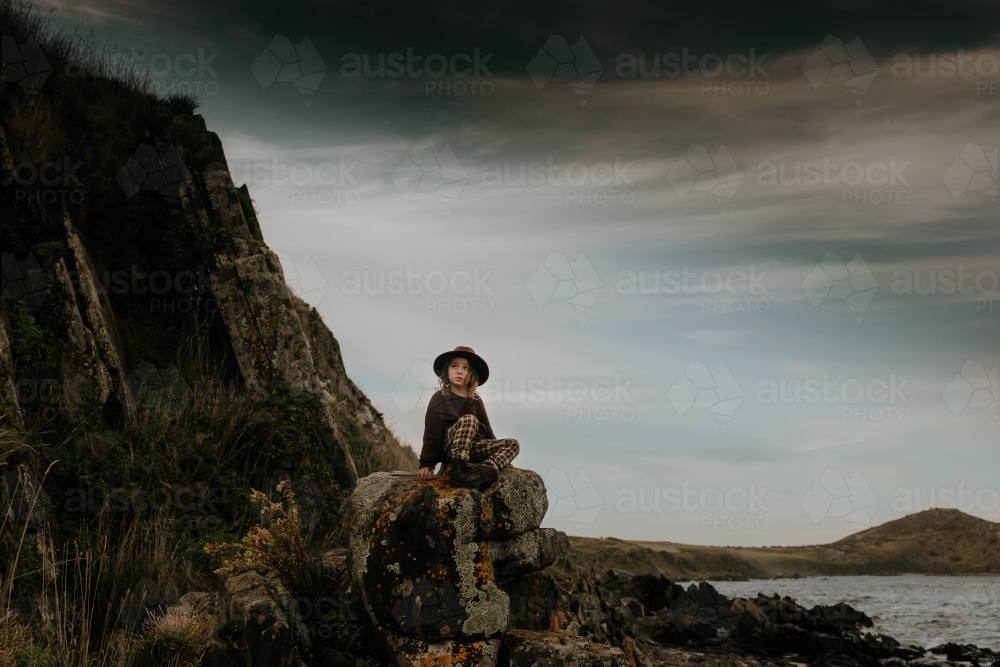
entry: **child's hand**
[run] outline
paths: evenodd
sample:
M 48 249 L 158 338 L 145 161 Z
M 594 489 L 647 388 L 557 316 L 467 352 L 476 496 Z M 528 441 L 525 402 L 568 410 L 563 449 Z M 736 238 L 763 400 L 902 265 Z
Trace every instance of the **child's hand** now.
M 419 469 L 419 478 L 424 479 L 428 478 L 433 472 L 433 467 L 423 467 Z

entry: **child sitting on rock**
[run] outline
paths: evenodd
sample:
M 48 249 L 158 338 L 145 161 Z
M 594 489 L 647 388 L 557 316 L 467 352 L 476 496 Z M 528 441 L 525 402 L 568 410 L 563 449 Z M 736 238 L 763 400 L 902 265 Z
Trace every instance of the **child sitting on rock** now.
M 428 478 L 439 461 L 450 466 L 449 479 L 457 486 L 472 488 L 487 486 L 496 481 L 500 469 L 508 466 L 519 452 L 519 443 L 513 439 L 497 439 L 490 425 L 483 401 L 476 391 L 486 381 L 490 372 L 486 362 L 469 347 L 460 346 L 438 356 L 432 365 L 439 380 L 439 389 L 431 398 L 426 412 L 423 445 L 419 459 L 421 480 Z

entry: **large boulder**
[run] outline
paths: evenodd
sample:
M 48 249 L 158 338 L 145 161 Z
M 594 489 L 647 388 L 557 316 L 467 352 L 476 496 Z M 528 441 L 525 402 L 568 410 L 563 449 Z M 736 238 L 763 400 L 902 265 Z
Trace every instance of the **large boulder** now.
M 499 637 L 507 630 L 510 602 L 498 582 L 549 566 L 566 546 L 566 537 L 556 530 L 539 528 L 548 506 L 543 483 L 535 472 L 510 468 L 503 470 L 497 482 L 484 492 L 452 486 L 442 475 L 425 481 L 410 473 L 376 473 L 361 480 L 350 500 L 350 533 L 349 568 L 353 586 L 377 626 L 411 638 L 428 642 L 451 641 L 470 642 Z
M 539 527 L 548 507 L 544 484 L 535 472 L 507 467 L 491 487 L 483 491 L 452 486 L 444 474 L 423 481 L 410 472 L 376 473 L 361 479 L 349 500 L 349 528 L 348 570 L 352 588 L 382 636 L 387 649 L 397 665 L 501 667 L 525 665 L 626 665 L 623 651 L 567 633 L 551 633 L 543 631 L 560 625 L 551 621 L 563 598 L 549 589 L 555 582 L 542 571 L 568 550 L 568 540 L 563 532 Z M 540 600 L 554 600 L 554 607 L 543 602 L 526 617 L 521 608 L 528 598 L 532 604 Z M 514 611 L 507 589 L 516 595 Z

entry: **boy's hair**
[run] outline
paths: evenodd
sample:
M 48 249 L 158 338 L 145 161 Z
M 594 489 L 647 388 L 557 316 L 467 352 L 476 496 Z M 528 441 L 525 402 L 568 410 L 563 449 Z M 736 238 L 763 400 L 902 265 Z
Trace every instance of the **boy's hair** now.
M 477 395 L 478 385 L 478 376 L 475 370 L 470 363 L 469 374 L 469 378 L 467 384 L 469 390 L 468 395 L 473 398 Z M 448 370 L 451 362 L 456 358 L 466 358 L 456 355 L 446 364 L 442 373 L 438 378 L 438 390 L 443 390 L 450 387 L 450 383 L 448 379 Z

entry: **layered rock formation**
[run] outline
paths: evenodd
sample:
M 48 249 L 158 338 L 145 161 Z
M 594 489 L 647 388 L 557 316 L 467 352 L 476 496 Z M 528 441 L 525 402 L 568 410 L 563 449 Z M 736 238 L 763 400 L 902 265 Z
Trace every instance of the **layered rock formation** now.
M 337 342 L 316 311 L 289 290 L 278 256 L 265 245 L 247 188 L 234 186 L 220 141 L 199 116 L 174 116 L 150 158 L 139 151 L 123 169 L 125 188 L 132 169 L 152 168 L 148 162 L 168 153 L 179 162 L 171 189 L 180 205 L 166 221 L 190 240 L 189 265 L 171 266 L 173 274 L 207 275 L 207 284 L 198 286 L 216 305 L 226 348 L 238 367 L 241 383 L 252 400 L 265 400 L 281 392 L 298 392 L 317 396 L 322 407 L 312 416 L 323 447 L 335 454 L 338 481 L 344 489 L 353 489 L 358 475 L 335 420 L 334 406 L 339 404 L 373 440 L 399 445 L 370 401 L 347 376 Z M 135 389 L 127 380 L 135 369 L 127 367 L 117 316 L 105 290 L 106 270 L 123 268 L 94 260 L 105 253 L 93 251 L 68 209 L 32 205 L 32 215 L 54 232 L 66 249 L 50 266 L 29 269 L 20 266 L 12 253 L 4 255 L 5 299 L 20 299 L 21 284 L 41 283 L 61 309 L 61 335 L 73 352 L 61 361 L 65 376 L 74 378 L 73 392 L 62 392 L 80 404 L 61 407 L 67 419 L 98 410 L 110 424 L 135 411 Z M 13 426 L 23 425 L 12 355 L 7 308 L 0 308 L 0 405 Z M 0 143 L 6 168 L 12 172 L 16 160 L 0 127 Z M 28 272 L 21 281 L 7 279 Z

